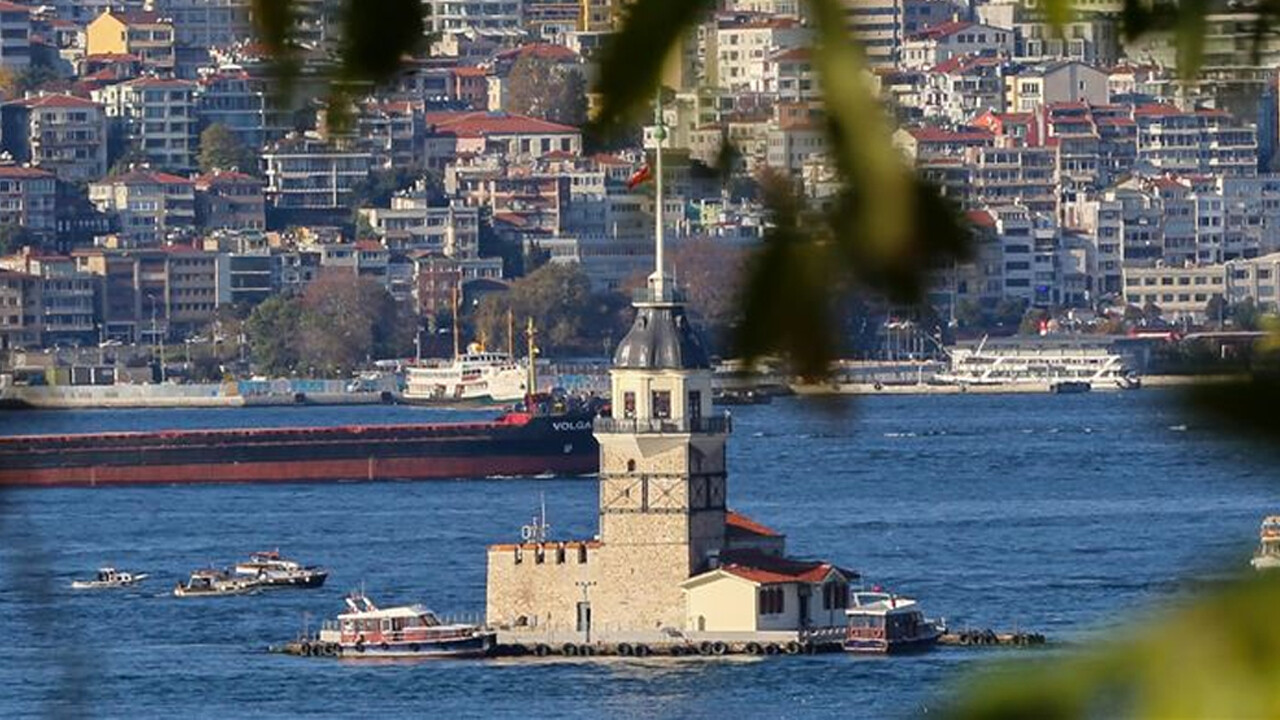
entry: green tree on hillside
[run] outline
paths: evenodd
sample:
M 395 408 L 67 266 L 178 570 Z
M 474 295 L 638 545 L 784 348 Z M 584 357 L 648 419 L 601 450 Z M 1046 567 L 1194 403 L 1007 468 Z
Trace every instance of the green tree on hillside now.
M 508 292 L 488 294 L 481 299 L 472 319 L 477 333 L 490 344 L 501 343 L 507 336 L 507 310 L 513 311 L 518 327 L 523 327 L 525 318 L 533 317 L 538 332 L 539 346 L 548 355 L 584 354 L 599 355 L 606 339 L 619 340 L 627 319 L 626 300 L 617 294 L 594 293 L 586 276 L 576 264 L 548 263 L 528 275 L 513 282 Z
M 552 60 L 525 54 L 514 63 L 507 79 L 507 99 L 506 108 L 511 112 L 567 125 L 580 126 L 586 121 L 586 85 L 581 71 L 575 67 L 568 67 Z
M 243 327 L 251 350 L 253 363 L 259 373 L 270 376 L 285 376 L 296 369 L 299 357 L 297 350 L 297 337 L 301 315 L 301 307 L 297 300 L 286 296 L 274 296 L 260 303 L 250 314 Z
M 200 133 L 197 162 L 202 172 L 210 172 L 217 170 L 235 170 L 254 175 L 258 174 L 258 158 L 254 151 L 242 142 L 224 124 L 214 123 Z

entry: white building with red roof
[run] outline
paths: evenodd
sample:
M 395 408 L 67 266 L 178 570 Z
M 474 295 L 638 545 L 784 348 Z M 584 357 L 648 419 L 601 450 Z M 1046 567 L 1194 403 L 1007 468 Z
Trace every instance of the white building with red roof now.
M 957 56 L 982 54 L 1009 58 L 1013 56 L 1016 44 L 1014 32 L 1010 29 L 966 21 L 950 21 L 931 26 L 909 37 L 902 45 L 900 65 L 910 69 L 923 69 L 931 67 Z
M 560 151 L 578 154 L 582 153 L 582 135 L 578 128 L 520 115 L 501 112 L 467 111 L 447 111 L 426 113 L 428 129 L 426 163 L 429 168 L 441 170 L 458 155 L 495 153 L 515 162 L 535 160 L 553 152 Z
M 141 247 L 159 244 L 169 238 L 189 232 L 195 225 L 195 184 L 186 178 L 150 169 L 136 169 L 117 175 L 110 176 L 89 184 L 89 199 L 100 211 L 115 216 L 119 236 L 128 246 Z
M 16 161 L 52 171 L 61 179 L 70 182 L 87 182 L 103 176 L 107 170 L 107 123 L 104 109 L 100 104 L 81 97 L 59 94 L 42 94 L 0 105 L 0 147 Z

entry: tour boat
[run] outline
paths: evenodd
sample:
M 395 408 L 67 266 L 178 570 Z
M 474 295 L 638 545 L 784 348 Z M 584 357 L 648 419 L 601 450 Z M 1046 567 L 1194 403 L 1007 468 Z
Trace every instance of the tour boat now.
M 75 589 L 101 589 L 127 587 L 135 585 L 146 579 L 149 575 L 145 573 L 134 573 L 119 571 L 111 567 L 103 567 L 98 570 L 96 577 L 92 580 L 77 580 L 72 582 L 71 587 Z
M 944 631 L 941 622 L 925 619 L 915 600 L 890 593 L 858 591 L 851 594 L 851 606 L 845 611 L 848 622 L 844 644 L 845 651 L 861 653 L 887 653 L 929 649 L 935 644 Z
M 1251 561 L 1251 565 L 1257 570 L 1266 570 L 1280 568 L 1280 516 L 1267 516 L 1262 523 L 1260 533 L 1260 544 Z
M 278 550 L 253 553 L 247 562 L 238 563 L 234 569 L 235 575 L 242 578 L 256 579 L 263 588 L 317 588 L 323 586 L 329 571 L 316 566 L 304 566 L 297 562 L 282 557 Z
M 320 632 L 312 654 L 336 655 L 347 658 L 473 657 L 487 655 L 493 647 L 496 634 L 477 625 L 445 623 L 423 605 L 414 605 L 379 608 L 364 593 L 353 593 L 344 600 L 349 611 L 339 615 L 335 621 L 326 621 Z
M 248 579 L 231 575 L 223 571 L 214 569 L 205 569 L 192 572 L 186 583 L 178 582 L 173 591 L 174 597 L 202 597 L 240 595 L 256 592 L 263 586 L 257 579 Z

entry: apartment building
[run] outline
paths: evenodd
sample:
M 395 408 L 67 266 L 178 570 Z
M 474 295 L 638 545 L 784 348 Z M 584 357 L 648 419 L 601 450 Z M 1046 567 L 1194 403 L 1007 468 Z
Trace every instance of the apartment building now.
M 56 176 L 47 170 L 11 165 L 0 165 L 0 225 L 21 227 L 39 240 L 51 240 L 56 231 Z
M 127 54 L 137 57 L 145 68 L 161 74 L 174 72 L 176 64 L 174 27 L 171 21 L 155 12 L 108 10 L 89 23 L 85 31 L 86 55 Z
M 32 22 L 31 17 L 32 7 L 12 2 L 0 2 L 0 66 L 19 71 L 31 65 L 31 42 Z
M 193 168 L 196 145 L 195 83 L 190 81 L 144 77 L 108 86 L 94 91 L 92 99 L 105 105 L 106 114 L 120 125 L 125 137 L 144 154 L 151 165 L 173 171 L 189 170 Z
M 86 182 L 104 176 L 107 170 L 107 122 L 104 108 L 98 103 L 77 96 L 58 94 L 43 94 L 0 105 L 0 147 L 16 161 L 53 172 L 61 180 L 74 183 Z
M 195 184 L 188 179 L 167 173 L 145 169 L 140 169 L 102 179 L 89 185 L 89 199 L 100 211 L 114 216 L 119 235 L 126 245 L 133 247 L 153 246 L 168 240 L 184 237 L 195 227 Z

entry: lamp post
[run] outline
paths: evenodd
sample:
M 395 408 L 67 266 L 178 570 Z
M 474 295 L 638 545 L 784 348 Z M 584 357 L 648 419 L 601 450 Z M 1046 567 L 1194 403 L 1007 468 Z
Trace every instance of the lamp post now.
M 588 645 L 591 641 L 591 612 L 589 598 L 589 591 L 590 587 L 597 585 L 597 581 L 577 581 L 575 584 L 582 589 L 583 599 L 580 605 L 579 616 L 579 620 L 582 624 L 585 632 L 584 642 Z
M 151 304 L 151 327 L 153 346 L 158 343 L 159 351 L 160 383 L 164 383 L 167 379 L 165 364 L 165 347 L 163 337 L 158 333 L 157 322 L 157 296 L 153 293 L 148 293 L 147 296 Z

